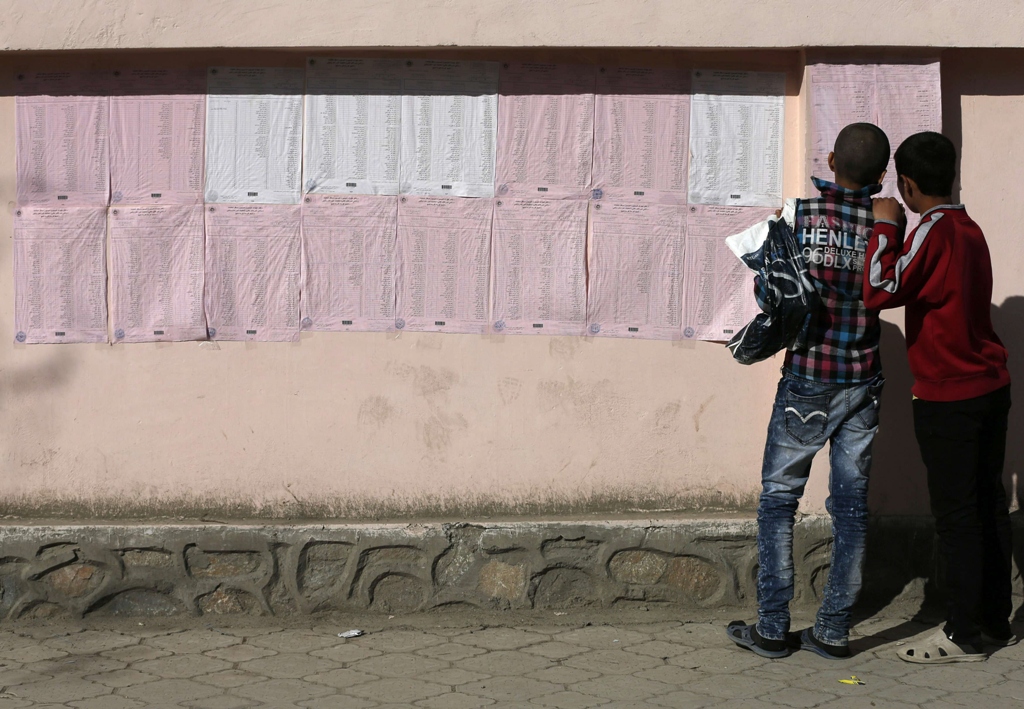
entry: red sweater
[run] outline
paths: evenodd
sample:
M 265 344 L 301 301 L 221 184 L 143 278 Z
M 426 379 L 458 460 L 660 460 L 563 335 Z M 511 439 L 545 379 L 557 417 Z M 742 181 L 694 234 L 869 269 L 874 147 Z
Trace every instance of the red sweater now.
M 1006 365 L 1007 351 L 994 331 L 991 322 L 992 269 L 989 251 L 982 230 L 967 214 L 963 205 L 943 205 L 924 213 L 918 226 L 904 242 L 896 224 L 883 221 L 875 221 L 867 250 L 868 278 L 864 278 L 864 303 L 870 310 L 906 306 L 905 319 L 909 364 L 916 381 L 912 391 L 920 399 L 934 401 L 957 401 L 985 395 L 1010 383 Z

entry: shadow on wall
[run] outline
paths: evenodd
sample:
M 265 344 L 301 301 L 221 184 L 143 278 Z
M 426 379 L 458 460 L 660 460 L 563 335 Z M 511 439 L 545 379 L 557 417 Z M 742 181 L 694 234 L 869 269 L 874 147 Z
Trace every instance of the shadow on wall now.
M 913 427 L 911 389 L 914 381 L 908 364 L 906 339 L 897 325 L 882 321 L 881 349 L 884 375 L 886 379 L 878 433 L 873 446 L 873 458 L 869 491 L 869 508 L 874 515 L 926 515 L 930 513 L 925 469 L 919 453 Z
M 908 364 L 906 339 L 898 325 L 882 321 L 881 354 L 886 385 L 883 393 L 879 429 L 874 442 L 868 507 L 873 518 L 868 530 L 863 592 L 855 611 L 858 617 L 870 618 L 889 607 L 910 620 L 889 631 L 896 640 L 921 631 L 915 621 L 928 620 L 938 613 L 936 604 L 940 596 L 935 577 L 934 526 L 931 521 L 925 468 L 920 457 L 913 426 L 911 389 L 914 381 Z M 881 640 L 867 639 L 871 647 Z
M 19 367 L 8 366 L 0 370 L 0 421 L 7 443 L 0 453 L 7 462 L 4 472 L 14 477 L 29 476 L 52 457 L 56 426 L 51 408 L 55 405 L 64 405 L 59 398 L 40 396 L 45 392 L 65 388 L 78 364 L 71 349 L 76 345 L 58 345 L 53 347 L 32 347 L 34 356 L 30 364 Z
M 866 558 L 864 595 L 856 610 L 859 617 L 871 617 L 888 606 L 901 606 L 901 595 L 913 600 L 905 612 L 916 620 L 935 620 L 942 616 L 941 569 L 937 563 L 934 530 L 930 515 L 925 469 L 921 461 L 913 427 L 911 387 L 913 383 L 906 357 L 906 340 L 897 325 L 883 322 L 882 341 L 883 365 L 887 381 L 878 436 L 875 442 L 869 505 L 875 517 L 869 529 Z M 1014 402 L 1009 421 L 1004 479 L 1011 500 L 1024 510 L 1024 296 L 1012 296 L 998 306 L 992 304 L 992 319 L 995 330 L 1010 352 L 1009 364 Z M 1015 582 L 1018 592 L 1021 581 L 1019 569 L 1024 568 L 1024 538 L 1020 518 L 1015 522 Z M 887 637 L 919 632 L 912 620 L 890 631 Z M 1016 621 L 1024 621 L 1023 604 L 1017 611 Z M 1018 511 L 1013 517 L 1024 517 L 1024 511 Z M 917 515 L 917 523 L 906 515 Z
M 887 380 L 880 420 L 880 427 L 874 445 L 869 504 L 872 513 L 878 515 L 929 515 L 930 511 L 925 469 L 921 460 L 913 428 L 911 387 L 913 382 L 906 356 L 906 340 L 897 325 L 882 322 L 882 346 L 884 372 Z M 994 327 L 1010 354 L 1008 365 L 1010 370 L 1014 405 L 1010 413 L 1004 479 L 1011 500 L 1024 511 L 1024 296 L 1011 296 L 999 306 L 992 304 L 991 313 Z

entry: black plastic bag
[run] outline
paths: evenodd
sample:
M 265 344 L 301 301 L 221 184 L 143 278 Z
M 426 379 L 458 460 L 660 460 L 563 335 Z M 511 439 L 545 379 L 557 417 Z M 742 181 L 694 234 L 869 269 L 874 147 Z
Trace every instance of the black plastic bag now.
M 767 237 L 758 249 L 741 257 L 744 263 L 755 272 L 755 296 L 762 312 L 733 336 L 727 345 L 736 360 L 744 365 L 765 360 L 784 349 L 799 350 L 807 347 L 809 325 L 816 311 L 821 305 L 820 298 L 810 279 L 805 261 L 793 231 L 783 218 L 770 224 Z

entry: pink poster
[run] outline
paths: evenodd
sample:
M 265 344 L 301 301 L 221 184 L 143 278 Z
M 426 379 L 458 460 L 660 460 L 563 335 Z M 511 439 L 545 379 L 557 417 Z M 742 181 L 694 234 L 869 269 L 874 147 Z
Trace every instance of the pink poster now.
M 942 130 L 942 110 L 940 65 L 938 61 L 928 64 L 877 65 L 876 69 L 877 113 L 877 124 L 887 133 L 893 153 L 906 138 L 918 132 Z M 895 163 L 890 159 L 882 196 L 897 196 Z
M 396 264 L 396 310 L 395 329 L 400 330 L 463 333 L 486 333 L 488 324 L 489 267 L 493 201 L 485 199 L 404 196 L 399 198 Z
M 208 339 L 204 309 L 204 222 L 202 205 L 161 205 L 127 206 L 113 206 L 109 212 L 111 262 L 111 308 L 114 342 L 183 341 Z
M 493 235 L 492 331 L 496 333 L 518 334 L 583 335 L 586 329 L 586 236 L 588 203 L 584 200 L 505 199 L 495 200 Z
M 850 65 L 814 64 L 809 67 L 811 143 L 808 170 L 811 175 L 831 180 L 833 176 L 827 165 L 827 157 L 840 130 L 848 124 L 856 122 L 872 122 L 886 132 L 893 155 L 903 140 L 915 133 L 925 131 L 942 131 L 942 113 L 940 65 L 938 61 L 924 64 L 878 64 Z M 891 157 L 880 196 L 899 197 L 896 185 L 897 175 Z M 908 211 L 908 232 L 918 223 L 918 217 Z
M 590 194 L 593 135 L 595 67 L 587 66 L 516 62 L 501 65 L 498 124 L 496 195 L 518 197 L 587 198 Z
M 593 177 L 595 196 L 613 200 L 685 203 L 687 198 L 690 111 L 689 72 L 674 69 L 602 67 L 598 75 L 595 116 Z
M 23 206 L 14 212 L 15 341 L 21 343 L 107 342 L 106 268 L 104 247 L 107 215 L 105 207 Z
M 203 196 L 203 172 L 205 117 L 205 70 L 136 69 L 113 71 L 114 89 L 110 101 L 110 163 L 112 204 L 201 204 Z
M 17 200 L 20 205 L 39 204 L 83 206 L 108 204 L 109 191 L 108 158 L 109 76 L 95 73 L 81 72 L 26 72 L 15 75 Z
M 299 309 L 301 269 L 300 243 L 301 209 L 300 205 L 262 205 L 219 204 L 205 206 L 206 247 L 206 276 L 205 305 L 210 340 L 293 341 L 298 339 L 300 330 Z
M 588 310 L 588 335 L 651 339 L 680 339 L 682 335 L 682 281 L 684 242 L 684 207 L 646 203 L 602 201 L 591 202 L 590 219 Z
M 753 280 L 751 271 L 726 246 L 725 239 L 769 217 L 774 209 L 705 205 L 691 205 L 687 212 L 683 310 L 683 336 L 687 339 L 727 341 L 759 312 L 753 293 Z
M 878 119 L 875 85 L 875 65 L 846 65 L 814 64 L 809 69 L 811 112 L 810 110 L 811 132 L 808 169 L 810 175 L 831 181 L 834 177 L 827 164 L 827 156 L 833 149 L 836 137 L 842 128 L 851 123 L 862 122 L 876 123 Z
M 305 197 L 302 211 L 303 269 L 302 324 L 304 329 L 324 331 L 387 331 L 395 325 L 395 247 L 397 232 L 397 196 L 316 194 Z

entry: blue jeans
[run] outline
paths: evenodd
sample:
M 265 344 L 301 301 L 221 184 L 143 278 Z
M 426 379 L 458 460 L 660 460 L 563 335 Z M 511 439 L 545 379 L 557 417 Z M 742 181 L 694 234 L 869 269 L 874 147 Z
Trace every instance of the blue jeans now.
M 861 589 L 867 522 L 868 477 L 872 444 L 878 425 L 879 404 L 885 379 L 880 375 L 867 382 L 853 385 L 830 385 L 784 375 L 779 384 L 769 427 L 762 469 L 762 490 L 758 512 L 759 571 L 757 592 L 759 607 L 758 632 L 767 639 L 783 639 L 790 628 L 789 604 L 794 593 L 793 527 L 799 501 L 804 491 L 814 455 L 829 441 L 831 470 L 827 508 L 833 523 L 833 546 L 828 578 L 814 628 L 814 635 L 823 643 L 840 646 L 847 644 L 852 607 Z

